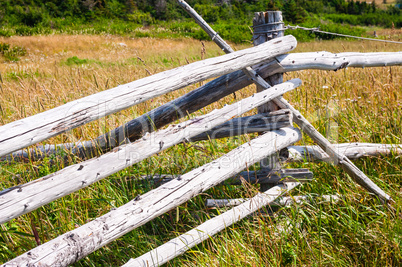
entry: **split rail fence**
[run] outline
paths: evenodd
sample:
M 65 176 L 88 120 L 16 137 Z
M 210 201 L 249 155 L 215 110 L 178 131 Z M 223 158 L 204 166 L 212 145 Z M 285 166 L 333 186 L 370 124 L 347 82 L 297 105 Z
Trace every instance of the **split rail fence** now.
M 224 183 L 241 184 L 240 177 L 250 182 L 263 184 L 262 192 L 248 200 L 209 200 L 211 206 L 237 206 L 205 223 L 195 229 L 146 254 L 139 258 L 130 260 L 125 266 L 157 266 L 183 253 L 189 248 L 266 205 L 288 205 L 286 198 L 273 202 L 300 183 L 310 181 L 314 175 L 306 169 L 281 169 L 281 161 L 320 160 L 333 162 L 339 165 L 358 183 L 388 205 L 392 205 L 392 198 L 375 184 L 349 160 L 363 156 L 402 152 L 401 145 L 365 144 L 331 144 L 295 109 L 281 96 L 301 85 L 301 80 L 295 79 L 283 82 L 282 73 L 307 69 L 336 70 L 348 67 L 369 67 L 402 65 L 402 53 L 338 53 L 320 52 L 287 54 L 297 46 L 297 40 L 291 35 L 283 36 L 281 12 L 257 12 L 254 25 L 258 30 L 254 38 L 259 41 L 257 46 L 235 52 L 185 1 L 178 2 L 228 55 L 204 60 L 170 70 L 73 101 L 53 109 L 0 127 L 0 160 L 17 160 L 25 158 L 40 158 L 64 150 L 89 159 L 28 183 L 14 186 L 0 192 L 0 223 L 2 224 L 94 183 L 179 143 L 219 138 L 257 132 L 261 133 L 258 137 L 211 162 L 180 176 L 144 177 L 163 181 L 162 186 L 142 195 L 98 218 L 78 228 L 66 233 L 11 260 L 2 266 L 68 266 L 114 240 L 174 208 L 214 186 Z M 69 144 L 39 146 L 32 150 L 27 147 L 97 119 L 138 104 L 155 97 L 213 77 L 217 78 L 183 96 L 157 108 L 96 139 Z M 158 129 L 202 108 L 253 83 L 258 84 L 259 91 L 252 96 L 199 117 L 177 124 L 173 124 L 162 130 Z M 302 138 L 301 130 L 310 136 L 319 146 L 290 146 Z M 246 167 L 259 162 L 268 162 L 267 166 L 256 172 L 242 172 Z M 262 107 L 256 116 L 238 117 L 258 107 Z M 338 200 L 339 196 L 326 196 L 330 200 Z M 293 201 L 304 201 L 305 197 L 296 197 Z M 299 125 L 300 129 L 293 127 L 293 123 Z

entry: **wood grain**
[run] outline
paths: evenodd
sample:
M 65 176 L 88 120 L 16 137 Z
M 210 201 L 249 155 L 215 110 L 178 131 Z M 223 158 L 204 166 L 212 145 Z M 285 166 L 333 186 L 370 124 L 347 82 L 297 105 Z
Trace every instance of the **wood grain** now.
M 278 130 L 272 131 L 258 137 L 243 145 L 236 148 L 220 158 L 193 170 L 188 173 L 145 194 L 137 197 L 126 204 L 82 226 L 64 234 L 4 264 L 3 266 L 66 266 L 75 262 L 103 246 L 142 225 L 185 202 L 204 191 L 216 185 L 265 157 L 301 139 L 301 132 L 294 128 L 285 128 Z

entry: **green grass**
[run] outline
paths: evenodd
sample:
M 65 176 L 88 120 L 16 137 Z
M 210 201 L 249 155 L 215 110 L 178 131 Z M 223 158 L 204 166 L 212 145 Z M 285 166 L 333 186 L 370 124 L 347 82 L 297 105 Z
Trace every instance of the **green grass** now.
M 146 37 L 151 38 L 193 38 L 199 40 L 209 40 L 208 36 L 193 20 L 187 19 L 172 21 L 156 21 L 149 25 L 144 26 L 133 21 L 125 21 L 117 19 L 104 19 L 91 22 L 56 21 L 52 28 L 43 26 L 37 26 L 31 27 L 23 25 L 2 27 L 0 30 L 0 36 L 27 36 L 38 35 L 61 34 L 91 34 L 95 35 L 104 34 L 109 34 L 127 36 L 134 38 L 142 38 Z M 252 38 L 251 21 L 247 23 L 243 21 L 218 21 L 211 24 L 221 37 L 234 43 L 251 43 Z M 324 20 L 317 16 L 312 16 L 299 25 L 306 27 L 320 27 L 321 30 L 334 32 L 344 34 L 361 36 L 365 34 L 364 28 L 357 26 L 352 27 L 339 22 L 334 22 L 330 20 Z M 289 31 L 289 33 L 295 35 L 299 41 L 312 41 L 316 39 L 334 39 L 334 36 L 308 32 L 300 30 Z

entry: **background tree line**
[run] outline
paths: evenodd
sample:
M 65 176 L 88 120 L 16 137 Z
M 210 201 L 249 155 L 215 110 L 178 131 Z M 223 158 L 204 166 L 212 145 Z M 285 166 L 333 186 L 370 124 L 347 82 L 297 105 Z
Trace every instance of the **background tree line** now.
M 51 26 L 52 20 L 58 18 L 62 19 L 75 18 L 80 20 L 89 21 L 104 18 L 119 19 L 141 23 L 151 23 L 156 20 L 176 20 L 188 16 L 179 8 L 175 0 L 50 0 L 46 1 L 36 0 L 2 0 L 0 4 L 0 23 L 13 25 L 22 24 L 33 27 L 38 25 Z M 381 16 L 398 16 L 402 15 L 400 8 L 390 5 L 387 10 L 379 10 L 373 0 L 370 5 L 365 2 L 340 0 L 261 0 L 189 0 L 188 3 L 194 7 L 208 22 L 227 21 L 233 20 L 248 21 L 252 18 L 254 12 L 266 10 L 282 10 L 287 21 L 294 23 L 302 23 L 310 14 L 355 15 L 370 17 Z M 349 21 L 359 24 L 379 24 L 372 20 L 357 19 Z
M 160 38 L 180 36 L 192 37 L 200 40 L 209 38 L 177 4 L 175 0 L 50 0 L 46 1 L 36 0 L 1 0 L 0 5 L 0 36 L 47 34 L 52 32 L 98 34 L 104 33 L 128 35 L 135 37 L 156 37 Z M 400 8 L 394 5 L 389 5 L 386 10 L 378 8 L 374 2 L 367 4 L 366 2 L 337 0 L 204 0 L 188 0 L 189 4 L 195 8 L 204 18 L 208 22 L 214 24 L 214 28 L 226 39 L 235 42 L 242 42 L 251 40 L 251 33 L 249 29 L 255 12 L 267 10 L 279 10 L 283 11 L 285 22 L 310 27 L 320 26 L 322 30 L 354 35 L 364 34 L 365 30 L 358 27 L 353 27 L 349 25 L 372 25 L 386 27 L 402 27 L 402 12 Z M 330 39 L 334 37 L 307 32 L 291 31 L 301 41 L 307 41 L 315 38 Z M 152 32 L 135 31 L 140 27 L 149 25 L 153 28 L 163 28 L 167 31 Z

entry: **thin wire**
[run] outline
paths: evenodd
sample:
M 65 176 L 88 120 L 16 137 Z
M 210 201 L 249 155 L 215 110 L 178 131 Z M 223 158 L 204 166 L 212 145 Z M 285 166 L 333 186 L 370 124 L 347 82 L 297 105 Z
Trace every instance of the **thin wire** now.
M 284 28 L 286 29 L 293 29 L 291 30 L 298 29 L 305 30 L 315 32 L 333 35 L 339 36 L 352 38 L 359 39 L 374 41 L 384 42 L 391 43 L 402 44 L 402 42 L 387 40 L 378 39 L 361 37 L 349 35 L 342 34 L 329 32 L 319 30 L 319 28 L 309 28 L 297 26 L 293 26 L 289 25 Z

